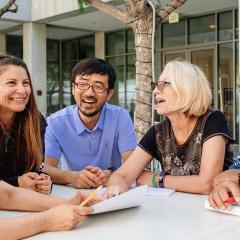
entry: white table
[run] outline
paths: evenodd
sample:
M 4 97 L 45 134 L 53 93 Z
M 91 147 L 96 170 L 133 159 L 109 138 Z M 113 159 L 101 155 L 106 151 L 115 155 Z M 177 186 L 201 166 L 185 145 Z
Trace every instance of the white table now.
M 177 239 L 192 240 L 202 239 L 207 240 L 235 240 L 240 239 L 240 217 L 208 211 L 204 209 L 204 200 L 208 197 L 194 194 L 175 193 L 169 197 L 163 198 L 146 196 L 144 204 L 141 207 L 100 214 L 89 217 L 84 223 L 73 230 L 64 232 L 59 232 L 43 233 L 27 239 L 52 240 L 73 240 L 77 239 L 84 240 L 126 240 L 130 239 L 143 240 L 173 240 Z M 61 196 L 67 198 L 74 195 L 75 190 L 70 187 L 54 185 L 53 194 L 57 196 Z M 26 213 L 4 211 L 0 211 L 0 218 L 5 217 L 22 215 Z

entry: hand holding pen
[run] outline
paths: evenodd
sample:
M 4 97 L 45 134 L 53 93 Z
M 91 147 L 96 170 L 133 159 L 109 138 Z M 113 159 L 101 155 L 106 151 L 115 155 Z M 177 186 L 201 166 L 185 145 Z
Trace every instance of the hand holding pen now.
M 239 184 L 236 183 L 231 181 L 225 181 L 216 185 L 210 194 L 208 199 L 211 206 L 216 209 L 227 210 L 225 209 L 231 210 L 232 208 L 232 203 L 235 202 L 236 204 L 240 204 L 240 191 Z
M 83 196 L 84 196 L 85 199 L 84 200 L 80 205 L 80 207 L 84 207 L 86 204 L 86 206 L 90 206 L 96 202 L 98 202 L 103 200 L 105 199 L 101 196 L 95 196 L 103 186 L 101 185 L 91 193 L 89 195 L 85 194 L 85 197 L 83 192 L 82 195 Z

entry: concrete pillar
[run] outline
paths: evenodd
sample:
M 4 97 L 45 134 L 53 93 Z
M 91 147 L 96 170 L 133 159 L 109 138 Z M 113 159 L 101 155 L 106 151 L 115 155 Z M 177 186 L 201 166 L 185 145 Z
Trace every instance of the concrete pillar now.
M 47 99 L 46 95 L 47 87 L 47 79 L 46 56 L 46 24 L 42 23 L 36 23 L 31 22 L 23 24 L 23 58 L 27 65 L 28 66 L 33 84 L 34 92 L 38 106 L 40 111 L 45 115 L 47 111 Z
M 105 57 L 105 36 L 104 32 L 96 32 L 95 35 L 95 57 L 98 58 L 104 59 Z
M 6 35 L 4 34 L 0 34 L 0 54 L 6 54 Z

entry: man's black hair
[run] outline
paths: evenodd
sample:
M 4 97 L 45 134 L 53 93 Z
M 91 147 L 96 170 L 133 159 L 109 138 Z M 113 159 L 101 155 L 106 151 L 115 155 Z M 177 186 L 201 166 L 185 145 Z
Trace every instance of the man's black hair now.
M 89 75 L 93 74 L 108 75 L 108 88 L 113 90 L 116 79 L 116 73 L 113 67 L 108 63 L 105 60 L 96 58 L 91 58 L 93 59 L 84 59 L 77 63 L 74 67 L 72 71 L 71 80 L 74 83 L 77 76 L 78 75 Z

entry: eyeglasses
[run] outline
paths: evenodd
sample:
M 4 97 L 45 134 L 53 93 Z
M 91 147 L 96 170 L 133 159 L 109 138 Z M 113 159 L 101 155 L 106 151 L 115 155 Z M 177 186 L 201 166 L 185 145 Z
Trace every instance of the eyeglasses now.
M 151 84 L 152 92 L 157 86 L 157 88 L 159 91 L 163 91 L 163 89 L 167 86 L 171 84 L 170 82 L 164 81 L 157 81 L 159 82 L 154 83 L 156 82 L 151 82 Z
M 75 85 L 76 85 L 78 89 L 82 90 L 86 90 L 85 91 L 89 89 L 91 86 L 93 90 L 93 91 L 98 93 L 102 93 L 108 90 L 110 88 L 105 88 L 105 86 L 104 85 L 100 83 L 96 83 L 92 84 L 93 85 L 86 83 L 78 82 L 76 83 L 75 81 Z

